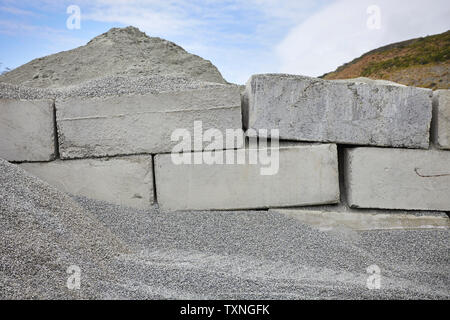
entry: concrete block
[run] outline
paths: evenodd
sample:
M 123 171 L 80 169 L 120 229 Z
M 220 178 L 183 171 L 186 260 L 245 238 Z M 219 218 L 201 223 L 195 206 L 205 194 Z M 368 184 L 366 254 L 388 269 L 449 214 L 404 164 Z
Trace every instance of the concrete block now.
M 300 141 L 330 142 L 346 144 L 417 148 L 429 148 L 429 133 L 432 110 L 432 91 L 428 89 L 416 88 L 376 81 L 357 80 L 331 81 L 301 76 L 274 74 L 252 76 L 248 82 L 244 99 L 244 122 L 246 128 L 261 129 L 280 129 L 280 139 Z
M 438 90 L 434 92 L 433 101 L 433 112 L 432 131 L 432 135 L 433 141 L 436 146 L 441 149 L 445 149 L 450 150 L 450 90 Z
M 44 163 L 24 163 L 19 165 L 29 172 L 61 190 L 70 194 L 108 202 L 119 205 L 127 206 L 142 209 L 147 209 L 153 201 L 153 187 L 152 156 L 131 156 L 133 157 L 73 160 L 60 160 Z
M 254 164 L 248 161 L 243 164 L 183 164 L 177 165 L 172 162 L 171 155 L 155 155 L 155 170 L 157 197 L 160 207 L 165 210 L 209 210 L 254 209 L 274 207 L 285 207 L 335 203 L 339 201 L 337 150 L 336 145 L 332 144 L 322 145 L 310 145 L 294 144 L 296 145 L 281 146 L 279 150 L 279 169 L 275 175 L 261 175 L 261 162 Z M 252 149 L 239 150 L 244 152 L 247 160 Z M 223 156 L 224 151 L 215 151 L 219 156 Z M 197 155 L 202 154 L 198 152 L 192 155 Z
M 450 152 L 435 150 L 416 150 L 373 148 L 354 148 L 344 150 L 345 167 L 344 171 L 347 199 L 350 206 L 356 208 L 369 208 L 392 209 L 450 211 Z
M 150 153 L 154 154 L 171 152 L 173 147 L 180 141 L 171 142 L 171 135 L 176 128 L 187 129 L 193 134 L 194 128 L 194 121 L 202 121 L 203 130 L 214 128 L 220 130 L 224 136 L 226 129 L 242 129 L 240 98 L 240 90 L 238 86 L 230 85 L 216 85 L 211 87 L 160 92 L 141 95 L 129 95 L 92 98 L 69 98 L 56 101 L 58 130 L 59 134 L 60 152 L 62 158 L 76 158 Z M 201 150 L 206 146 L 201 144 L 199 148 L 194 147 L 192 142 L 192 150 Z M 236 147 L 243 147 L 242 143 Z
M 280 213 L 298 220 L 305 224 L 310 225 L 322 231 L 326 231 L 338 229 L 347 229 L 359 231 L 380 230 L 395 230 L 399 229 L 403 230 L 418 229 L 450 229 L 450 219 L 446 214 L 426 215 L 400 214 L 392 211 L 373 213 L 368 213 L 362 210 L 340 211 L 328 211 L 308 209 L 275 209 L 271 211 Z
M 0 99 L 0 158 L 10 161 L 48 161 L 54 159 L 56 151 L 55 146 L 55 137 L 53 100 L 24 100 Z

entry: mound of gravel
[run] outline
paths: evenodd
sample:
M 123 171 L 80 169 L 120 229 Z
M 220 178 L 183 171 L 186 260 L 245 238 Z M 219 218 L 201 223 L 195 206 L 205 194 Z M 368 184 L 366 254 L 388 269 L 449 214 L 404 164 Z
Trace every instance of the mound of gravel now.
M 24 86 L 5 83 L 0 83 L 0 99 L 17 99 L 30 100 L 49 99 L 53 99 L 60 95 L 60 90 L 54 89 L 49 89 L 33 88 Z
M 0 76 L 0 82 L 39 88 L 56 88 L 80 84 L 86 81 L 111 76 L 144 76 L 167 75 L 185 76 L 189 78 L 207 82 L 226 83 L 218 70 L 211 62 L 189 53 L 179 46 L 169 41 L 155 37 L 149 37 L 138 29 L 133 27 L 114 28 L 103 34 L 94 38 L 85 46 L 36 59 L 5 74 Z
M 79 197 L 71 198 L 28 174 L 16 166 L 0 160 L 0 298 L 64 299 L 68 298 L 117 299 L 317 299 L 410 299 L 449 299 L 448 256 L 449 230 L 409 231 L 376 231 L 356 233 L 351 231 L 323 232 L 276 212 L 259 211 L 199 212 L 162 212 L 156 206 L 148 210 L 137 210 Z M 366 283 L 368 276 L 366 268 L 374 263 L 382 269 L 382 290 L 367 290 Z M 67 268 L 71 265 L 77 265 L 82 269 L 81 291 L 71 291 L 66 288 Z
M 88 81 L 81 84 L 60 88 L 35 88 L 5 83 L 0 83 L 0 98 L 5 99 L 22 99 L 26 100 L 49 99 L 61 99 L 73 97 L 78 97 L 82 98 L 89 97 L 95 97 L 118 96 L 131 94 L 138 95 L 190 90 L 222 87 L 227 85 L 218 83 L 200 81 L 185 77 L 179 76 L 174 76 L 159 75 L 155 76 L 109 76 Z
M 88 212 L 84 210 L 69 197 L 10 163 L 0 159 L 0 299 L 32 299 L 101 298 L 105 290 L 101 289 L 109 283 L 114 282 L 115 274 L 109 263 L 113 257 L 129 250 L 117 238 Z M 67 268 L 73 264 L 81 268 L 81 290 L 69 290 L 66 285 L 68 277 Z
M 259 211 L 199 212 L 163 212 L 154 207 L 149 211 L 126 208 L 78 197 L 76 201 L 86 210 L 91 212 L 133 251 L 115 259 L 120 278 L 116 284 L 116 294 L 123 298 L 149 299 L 153 298 L 178 299 L 394 299 L 445 299 L 449 297 L 448 248 L 449 230 L 368 232 L 359 233 L 351 231 L 323 232 L 276 212 Z M 368 275 L 365 269 L 374 263 L 382 269 L 382 290 L 368 290 L 366 283 Z

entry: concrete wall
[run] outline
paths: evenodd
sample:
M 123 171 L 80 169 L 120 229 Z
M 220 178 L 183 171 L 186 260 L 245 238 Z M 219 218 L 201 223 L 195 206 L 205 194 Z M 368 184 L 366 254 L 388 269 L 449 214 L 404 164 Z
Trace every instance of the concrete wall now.
M 193 87 L 181 85 L 138 95 L 106 95 L 34 100 L 8 99 L 0 91 L 0 158 L 19 163 L 22 167 L 66 192 L 122 205 L 145 209 L 155 201 L 165 210 L 259 209 L 316 206 L 341 202 L 346 211 L 359 208 L 407 210 L 450 211 L 450 135 L 449 90 L 441 90 L 434 93 L 430 90 L 402 86 L 391 82 L 360 79 L 333 81 L 288 75 L 254 75 L 249 81 L 241 98 L 239 86 L 197 84 Z M 170 152 L 179 141 L 170 141 L 174 129 L 186 129 L 193 134 L 195 121 L 202 121 L 202 132 L 213 127 L 223 135 L 228 128 L 279 129 L 281 140 L 291 140 L 289 144 L 283 142 L 279 154 L 279 171 L 274 175 L 261 175 L 262 164 L 207 164 L 203 163 L 178 165 L 173 162 Z M 197 146 L 192 142 L 182 155 L 203 157 L 206 152 L 191 152 L 203 150 L 209 143 L 202 141 Z M 236 152 L 248 159 L 250 149 L 241 142 Z M 226 156 L 225 145 L 217 149 L 215 155 Z M 344 151 L 338 167 L 336 146 Z M 432 145 L 430 149 L 430 124 L 432 115 Z M 305 142 L 328 143 L 332 144 L 305 144 Z M 339 188 L 338 175 L 342 181 Z M 260 146 L 257 150 L 268 149 Z

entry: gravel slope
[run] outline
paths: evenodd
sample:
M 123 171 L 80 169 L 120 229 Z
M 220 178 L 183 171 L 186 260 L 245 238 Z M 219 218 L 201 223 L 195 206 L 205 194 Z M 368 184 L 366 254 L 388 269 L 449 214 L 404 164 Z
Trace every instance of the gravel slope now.
M 111 232 L 104 227 L 88 212 L 84 210 L 68 196 L 56 190 L 52 187 L 27 173 L 18 167 L 0 159 L 0 299 L 34 299 L 101 298 L 104 282 L 114 281 L 115 274 L 109 263 L 113 257 L 129 250 Z M 82 289 L 78 291 L 71 291 L 67 289 L 66 283 L 68 276 L 66 269 L 72 265 L 78 265 L 82 271 Z
M 91 80 L 81 84 L 58 88 L 51 89 L 45 88 L 35 88 L 0 82 L 0 99 L 23 99 L 27 100 L 50 99 L 61 99 L 77 97 L 80 98 L 98 98 L 110 96 L 135 95 L 140 95 L 179 91 L 224 87 L 227 85 L 210 82 L 204 82 L 180 76 L 172 76 L 159 75 L 155 76 L 142 76 L 138 77 L 130 76 L 109 76 Z
M 94 213 L 117 237 L 134 249 L 134 254 L 121 255 L 116 261 L 122 277 L 116 294 L 125 298 L 212 299 L 366 299 L 370 298 L 401 299 L 419 298 L 424 299 L 448 299 L 450 295 L 449 261 L 450 235 L 448 230 L 383 231 L 357 232 L 348 231 L 330 232 L 319 231 L 281 214 L 263 211 L 203 212 L 162 212 L 155 208 L 149 211 L 139 211 L 81 198 L 76 199 L 86 210 Z M 366 268 L 374 263 L 382 269 L 382 290 L 368 290 L 366 286 L 367 277 Z
M 200 57 L 189 53 L 175 43 L 156 37 L 150 37 L 136 28 L 132 27 L 112 28 L 107 32 L 94 38 L 87 44 L 81 47 L 36 59 L 5 74 L 0 76 L 0 82 L 39 88 L 56 88 L 80 84 L 86 81 L 109 76 L 143 76 L 170 75 L 185 76 L 192 79 L 209 82 L 226 83 L 218 70 L 211 62 Z
M 15 166 L 0 159 L 0 299 L 119 299 L 369 299 L 373 298 L 400 299 L 450 299 L 449 257 L 450 241 L 449 230 L 383 231 L 355 232 L 342 230 L 329 232 L 320 231 L 279 213 L 262 211 L 200 212 L 162 212 L 156 206 L 149 210 L 136 210 L 78 197 L 71 198 Z M 74 264 L 82 269 L 82 290 L 73 291 L 66 289 L 67 267 Z M 377 264 L 382 272 L 381 290 L 368 290 L 366 267 Z

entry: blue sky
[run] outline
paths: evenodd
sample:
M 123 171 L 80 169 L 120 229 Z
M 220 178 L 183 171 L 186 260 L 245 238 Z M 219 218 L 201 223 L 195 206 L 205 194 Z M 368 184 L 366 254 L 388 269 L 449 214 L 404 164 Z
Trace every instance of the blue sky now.
M 14 68 L 36 58 L 83 45 L 92 38 L 114 27 L 134 25 L 151 36 L 158 36 L 175 42 L 189 51 L 212 61 L 219 69 L 227 80 L 236 83 L 244 83 L 253 73 L 281 72 L 317 76 L 332 70 L 367 51 L 389 43 L 446 31 L 450 29 L 450 1 L 446 0 L 239 0 L 216 1 L 212 0 L 57 0 L 0 0 L 0 61 L 3 67 Z M 81 29 L 69 30 L 66 26 L 68 5 L 78 5 L 81 10 Z

